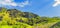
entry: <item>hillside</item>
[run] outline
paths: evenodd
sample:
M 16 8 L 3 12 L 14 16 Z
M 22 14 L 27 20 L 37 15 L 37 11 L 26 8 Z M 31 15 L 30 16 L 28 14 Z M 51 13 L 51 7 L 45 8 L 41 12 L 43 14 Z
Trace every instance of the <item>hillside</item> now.
M 59 25 L 60 19 L 60 17 L 51 17 L 53 18 L 47 17 L 40 17 L 39 15 L 29 12 L 23 12 L 16 9 L 8 9 L 0 7 L 0 28 L 60 28 L 60 23 Z

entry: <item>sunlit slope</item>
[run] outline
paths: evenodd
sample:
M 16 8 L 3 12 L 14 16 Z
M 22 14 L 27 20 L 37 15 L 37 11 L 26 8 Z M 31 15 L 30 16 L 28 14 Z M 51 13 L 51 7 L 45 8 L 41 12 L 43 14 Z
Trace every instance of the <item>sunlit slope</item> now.
M 12 10 L 11 9 L 8 10 L 6 8 L 2 8 L 0 9 L 0 25 L 2 26 L 0 28 L 13 28 L 16 25 L 16 27 L 19 26 L 21 28 L 23 27 L 24 28 L 26 26 L 26 28 L 30 27 L 29 28 L 32 28 L 33 27 L 25 23 L 23 23 L 24 20 L 25 22 L 28 21 L 28 18 L 23 17 L 22 15 L 24 15 L 24 13 L 15 9 L 12 9 Z M 18 25 L 21 24 L 21 25 Z M 20 20 L 22 20 L 20 21 Z M 22 22 L 20 23 L 20 22 Z M 10 25 L 12 25 L 10 26 Z M 18 22 L 19 22 L 19 23 Z M 20 26 L 21 26 L 21 27 Z M 24 27 L 23 27 L 24 26 Z
M 60 19 L 60 17 L 41 17 L 36 14 L 29 12 L 23 12 L 16 9 L 12 9 L 0 8 L 0 28 L 60 28 L 60 23 L 59 25 Z
M 57 28 L 55 26 L 57 26 L 57 27 L 58 28 L 57 24 L 59 21 L 60 23 L 60 20 L 53 19 L 49 19 L 51 20 L 48 20 L 48 22 L 43 22 L 39 24 L 32 26 L 35 28 Z M 58 27 L 60 28 L 60 26 Z M 55 24 L 56 24 L 57 25 L 55 25 Z M 58 23 L 58 25 L 59 25 L 59 24 Z

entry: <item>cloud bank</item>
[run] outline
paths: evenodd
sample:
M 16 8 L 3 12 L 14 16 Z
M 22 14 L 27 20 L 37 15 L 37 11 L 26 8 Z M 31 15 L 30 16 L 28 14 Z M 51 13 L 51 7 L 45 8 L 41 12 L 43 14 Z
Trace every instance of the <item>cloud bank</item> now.
M 55 2 L 53 5 L 53 7 L 55 7 L 59 5 L 60 5 L 60 0 L 54 0 Z
M 23 2 L 19 3 L 14 2 L 14 0 L 0 0 L 0 6 L 12 6 L 17 7 L 15 6 L 24 7 L 25 5 L 29 5 L 29 1 L 28 0 Z

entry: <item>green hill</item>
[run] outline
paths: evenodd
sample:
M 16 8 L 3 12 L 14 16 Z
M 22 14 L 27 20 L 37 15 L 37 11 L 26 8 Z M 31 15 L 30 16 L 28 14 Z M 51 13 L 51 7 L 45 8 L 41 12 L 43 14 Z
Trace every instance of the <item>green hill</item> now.
M 16 9 L 8 9 L 0 7 L 0 28 L 60 28 L 59 21 L 60 23 L 60 17 L 40 17 L 39 15 L 29 12 L 23 12 Z

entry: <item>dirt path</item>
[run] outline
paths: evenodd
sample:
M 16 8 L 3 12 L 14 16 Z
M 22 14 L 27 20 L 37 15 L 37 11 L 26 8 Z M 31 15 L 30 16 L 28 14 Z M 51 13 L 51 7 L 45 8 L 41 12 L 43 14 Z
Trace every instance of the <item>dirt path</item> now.
M 53 25 L 57 23 L 58 22 L 54 22 L 52 23 L 48 23 L 43 25 L 42 23 L 40 26 L 34 26 L 34 28 L 48 28 Z

